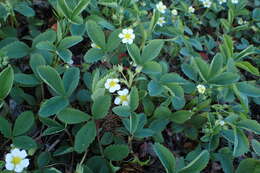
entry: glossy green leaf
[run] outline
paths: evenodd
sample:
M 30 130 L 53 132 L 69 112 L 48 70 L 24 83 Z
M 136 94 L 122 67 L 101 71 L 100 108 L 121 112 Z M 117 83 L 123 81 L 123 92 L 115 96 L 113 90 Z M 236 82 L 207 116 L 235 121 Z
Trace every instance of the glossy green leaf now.
M 63 84 L 63 83 L 59 74 L 53 67 L 49 66 L 39 66 L 38 68 L 38 72 L 42 80 L 57 93 L 61 95 L 65 95 L 65 90 Z
M 159 54 L 164 44 L 164 41 L 162 40 L 153 40 L 149 42 L 149 44 L 144 47 L 142 54 L 142 63 L 144 63 L 152 60 L 156 58 Z
M 11 123 L 2 116 L 0 116 L 0 122 L 1 126 L 0 127 L 0 131 L 3 135 L 4 137 L 9 138 L 12 136 L 12 130 Z
M 252 142 L 252 147 L 255 152 L 259 157 L 260 155 L 260 142 L 256 141 L 258 140 L 253 139 Z
M 58 49 L 64 49 L 69 48 L 77 44 L 83 40 L 84 39 L 80 36 L 68 36 L 61 40 L 61 42 L 60 42 L 58 47 L 60 48 Z
M 179 111 L 178 111 L 172 114 L 170 118 L 170 120 L 176 123 L 181 124 L 182 124 L 186 121 L 190 119 L 193 114 L 191 111 L 181 110 Z
M 91 20 L 87 21 L 86 25 L 87 27 L 87 31 L 88 35 L 90 38 L 94 43 L 102 48 L 106 48 L 105 36 L 103 30 L 102 32 L 102 28 L 95 22 L 96 21 Z
M 79 82 L 80 76 L 80 70 L 78 68 L 74 67 L 72 67 L 65 71 L 64 75 L 63 76 L 63 83 L 65 90 L 67 96 L 71 96 L 74 91 L 77 87 Z
M 15 137 L 13 140 L 13 145 L 14 143 L 15 147 L 22 149 L 28 150 L 32 149 L 36 149 L 37 148 L 37 144 L 34 139 L 28 136 L 17 136 L 19 137 Z
M 109 160 L 116 161 L 120 161 L 127 157 L 129 153 L 129 150 L 127 145 L 122 145 L 124 144 L 118 145 L 114 144 L 109 146 L 104 149 L 104 153 L 105 157 L 109 159 Z M 119 151 L 121 152 L 118 152 Z
M 140 51 L 136 44 L 132 43 L 134 44 L 127 44 L 127 49 L 130 56 L 133 61 L 137 64 L 141 64 L 142 60 L 140 53 Z
M 2 100 L 6 97 L 7 97 L 12 88 L 14 79 L 14 74 L 13 70 L 11 66 L 10 66 L 6 68 L 2 71 L 1 70 L 0 77 L 0 85 L 1 83 L 0 90 L 0 100 Z
M 156 154 L 159 158 L 167 173 L 176 173 L 176 163 L 174 155 L 173 155 L 169 149 L 158 143 L 155 143 L 153 146 L 153 150 L 154 150 Z
M 58 119 L 63 122 L 67 124 L 76 124 L 84 122 L 90 119 L 90 116 L 87 114 L 79 110 L 71 108 L 66 108 L 64 109 L 57 114 Z
M 237 126 L 246 130 L 252 131 L 253 132 L 259 135 L 260 135 L 260 124 L 255 120 L 247 119 L 246 119 L 239 121 L 237 124 Z
M 210 155 L 208 151 L 207 150 L 203 150 L 197 157 L 186 166 L 177 172 L 180 173 L 194 173 L 201 172 L 207 165 L 209 161 L 210 157 Z
M 94 99 L 94 102 L 91 109 L 92 111 L 92 113 L 95 119 L 101 119 L 105 117 L 108 113 L 109 109 L 111 105 L 111 97 L 108 95 L 103 95 L 105 96 L 100 96 Z
M 26 111 L 19 115 L 15 122 L 13 130 L 13 136 L 16 136 L 24 134 L 30 130 L 34 124 L 34 120 L 35 121 L 33 113 L 30 111 Z
M 55 96 L 57 97 L 52 97 L 52 98 L 45 101 L 41 106 L 39 111 L 39 115 L 42 117 L 48 117 L 50 116 L 58 113 L 62 110 L 69 105 L 69 101 L 65 98 L 61 96 Z
M 246 172 L 250 171 L 250 173 L 259 173 L 260 171 L 260 161 L 252 158 L 248 158 L 243 160 L 242 160 L 239 165 L 236 171 L 236 173 L 246 173 Z
M 96 126 L 94 122 L 95 121 L 90 121 L 82 127 L 81 128 L 77 133 L 75 139 L 75 141 L 74 148 L 76 152 L 81 153 L 85 151 L 94 140 L 96 136 Z

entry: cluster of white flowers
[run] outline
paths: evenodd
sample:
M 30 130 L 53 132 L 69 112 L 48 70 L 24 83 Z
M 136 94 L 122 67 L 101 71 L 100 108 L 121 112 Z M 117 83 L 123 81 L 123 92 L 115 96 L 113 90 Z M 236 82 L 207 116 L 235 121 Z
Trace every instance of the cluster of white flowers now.
M 234 4 L 238 4 L 239 2 L 239 0 L 232 0 L 230 1 Z
M 166 12 L 166 8 L 167 8 L 163 3 L 161 0 L 157 5 L 156 3 L 156 7 L 159 12 L 163 14 Z
M 226 124 L 225 121 L 221 120 L 217 120 L 215 123 L 216 126 L 220 125 L 218 126 L 224 126 Z
M 220 5 L 227 2 L 225 1 L 227 0 L 220 0 L 218 1 Z
M 198 86 L 197 84 L 197 89 L 200 94 L 204 94 L 206 90 L 206 87 L 204 85 L 200 84 Z
M 212 1 L 210 0 L 203 0 L 202 2 L 204 7 L 206 8 L 210 8 L 212 4 Z
M 161 27 L 166 23 L 165 18 L 166 17 L 160 17 L 157 22 L 157 24 Z
M 175 9 L 174 8 L 171 12 L 173 16 L 177 16 L 178 15 L 178 11 Z
M 130 44 L 132 44 L 134 39 L 135 39 L 135 35 L 132 28 L 127 28 L 129 29 L 123 29 L 121 33 L 119 34 L 119 38 L 121 38 L 123 43 Z
M 196 10 L 192 7 L 194 6 L 190 6 L 188 9 L 189 13 L 194 13 L 195 11 Z
M 105 84 L 105 88 L 109 90 L 110 93 L 114 93 L 116 90 L 118 95 L 114 101 L 114 104 L 118 105 L 122 105 L 125 106 L 129 104 L 129 90 L 125 88 L 125 89 L 120 90 L 121 88 L 120 84 L 119 83 L 119 79 L 115 78 L 113 79 L 107 79 Z
M 247 21 L 244 21 L 241 17 L 237 19 L 239 20 L 237 21 L 239 25 L 247 24 Z
M 25 150 L 21 150 L 17 148 L 13 148 L 10 153 L 6 154 L 5 159 L 5 168 L 10 171 L 18 172 L 22 172 L 23 170 L 29 166 L 29 159 L 25 158 L 27 157 L 27 154 Z

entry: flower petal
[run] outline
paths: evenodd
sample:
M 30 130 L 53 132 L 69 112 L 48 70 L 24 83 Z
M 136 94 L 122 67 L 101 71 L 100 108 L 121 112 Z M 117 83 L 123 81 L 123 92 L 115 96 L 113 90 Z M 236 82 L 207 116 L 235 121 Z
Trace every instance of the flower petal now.
M 116 97 L 115 101 L 114 99 L 114 104 L 119 105 L 121 101 L 122 100 L 118 97 Z
M 5 158 L 5 162 L 11 162 L 13 157 L 12 156 L 9 152 L 8 154 L 6 154 Z
M 29 159 L 23 159 L 21 163 L 24 168 L 29 166 Z
M 12 171 L 10 170 L 14 170 L 14 164 L 10 163 L 6 163 L 5 166 L 6 169 Z

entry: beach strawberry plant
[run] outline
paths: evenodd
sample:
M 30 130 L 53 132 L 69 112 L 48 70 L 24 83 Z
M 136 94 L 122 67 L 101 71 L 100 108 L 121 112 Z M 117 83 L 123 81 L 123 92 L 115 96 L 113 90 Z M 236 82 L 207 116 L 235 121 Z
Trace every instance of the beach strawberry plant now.
M 0 0 L 0 172 L 7 173 L 19 172 L 28 173 L 153 173 L 211 173 L 260 173 L 260 168 L 260 75 L 259 71 L 260 67 L 260 0 L 88 0 Z

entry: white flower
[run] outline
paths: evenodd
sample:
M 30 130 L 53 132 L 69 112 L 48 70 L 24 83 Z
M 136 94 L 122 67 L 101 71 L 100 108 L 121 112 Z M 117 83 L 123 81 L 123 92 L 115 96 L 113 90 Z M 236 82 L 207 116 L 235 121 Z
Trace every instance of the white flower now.
M 159 12 L 163 14 L 165 13 L 166 7 L 162 2 L 161 0 L 157 5 L 156 3 L 156 7 Z
M 6 154 L 5 158 L 5 162 L 6 162 L 5 166 L 7 170 L 17 172 L 21 172 L 26 168 L 29 166 L 29 159 L 25 158 L 27 157 L 27 154 L 25 150 L 20 150 L 16 148 L 13 148 L 10 153 Z
M 197 84 L 197 89 L 200 94 L 204 94 L 206 90 L 205 86 L 200 84 L 198 86 Z
M 91 43 L 91 47 L 94 48 L 100 49 L 102 48 L 94 43 Z
M 195 11 L 195 10 L 191 5 L 188 9 L 188 10 L 190 13 L 194 13 Z
M 165 18 L 166 17 L 160 17 L 157 22 L 157 24 L 161 27 L 166 23 Z
M 222 5 L 220 4 L 226 3 L 226 0 L 219 0 L 219 4 Z
M 226 124 L 225 121 L 221 120 L 217 120 L 215 124 L 217 125 L 224 126 Z
M 237 0 L 232 0 L 230 1 L 234 4 L 238 4 L 239 1 Z
M 177 16 L 178 15 L 178 11 L 175 9 L 174 9 L 171 11 L 172 15 Z
M 242 18 L 238 18 L 238 23 L 239 25 L 243 25 L 244 22 Z
M 206 8 L 210 8 L 212 4 L 213 3 L 209 0 L 204 0 L 203 3 L 204 7 Z
M 121 88 L 119 84 L 117 83 L 119 83 L 119 79 L 107 79 L 105 84 L 105 88 L 109 90 L 110 93 L 112 93 L 120 89 Z
M 122 33 L 119 34 L 119 38 L 121 38 L 123 43 L 132 44 L 134 39 L 135 39 L 135 34 L 133 33 L 133 29 L 129 28 L 130 29 L 124 29 L 123 28 Z
M 120 105 L 120 104 L 124 106 L 127 106 L 129 103 L 129 93 L 128 95 L 129 91 L 128 89 L 124 89 L 122 90 L 121 90 L 117 92 L 119 96 L 115 98 L 117 99 L 114 100 L 114 102 L 116 105 Z

